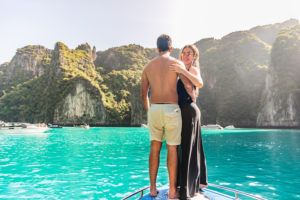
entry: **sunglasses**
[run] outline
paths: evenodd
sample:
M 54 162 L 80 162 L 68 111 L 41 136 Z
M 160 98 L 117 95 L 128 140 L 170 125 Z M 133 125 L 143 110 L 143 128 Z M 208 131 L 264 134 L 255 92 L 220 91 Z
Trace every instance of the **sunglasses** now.
M 183 52 L 181 53 L 183 56 L 187 56 L 194 55 L 193 52 Z

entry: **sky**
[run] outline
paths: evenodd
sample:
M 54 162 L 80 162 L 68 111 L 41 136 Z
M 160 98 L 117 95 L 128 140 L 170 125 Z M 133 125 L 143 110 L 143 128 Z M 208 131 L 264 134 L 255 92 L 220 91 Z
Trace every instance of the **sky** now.
M 204 38 L 213 37 L 218 39 L 234 31 L 247 30 L 256 26 L 282 22 L 292 18 L 300 20 L 300 0 L 0 0 L 0 63 L 9 62 L 15 54 L 17 49 L 29 45 L 41 45 L 52 50 L 56 42 L 61 41 L 72 49 L 85 42 L 96 47 L 97 51 L 123 45 L 136 44 L 152 48 L 156 47 L 156 40 L 159 35 L 164 33 L 170 35 L 173 41 L 173 47 L 180 48 L 187 44 L 194 43 Z

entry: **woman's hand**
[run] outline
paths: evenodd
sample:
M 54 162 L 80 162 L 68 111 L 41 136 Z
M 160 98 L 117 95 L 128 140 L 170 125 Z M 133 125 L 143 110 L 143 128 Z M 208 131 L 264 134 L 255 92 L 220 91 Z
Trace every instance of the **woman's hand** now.
M 186 70 L 184 63 L 180 61 L 173 61 L 169 67 L 169 70 L 173 71 L 177 73 L 184 73 L 182 72 Z

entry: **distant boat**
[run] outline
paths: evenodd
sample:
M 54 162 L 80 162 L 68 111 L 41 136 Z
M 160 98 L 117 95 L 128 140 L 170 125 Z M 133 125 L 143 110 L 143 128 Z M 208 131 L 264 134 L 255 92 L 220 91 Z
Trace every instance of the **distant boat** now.
M 0 128 L 0 133 L 5 134 L 22 134 L 39 133 L 43 133 L 48 130 L 49 130 L 49 127 L 45 124 L 35 124 L 25 123 L 12 122 L 8 123 L 1 123 Z
M 235 129 L 234 125 L 229 125 L 223 128 L 227 129 Z
M 223 130 L 223 127 L 217 124 L 210 124 L 206 125 L 202 125 L 201 128 L 208 129 L 214 129 Z
M 85 129 L 89 129 L 91 127 L 89 125 L 85 123 L 86 124 L 81 125 L 80 127 Z
M 62 126 L 54 124 L 49 124 L 51 123 L 48 124 L 49 128 L 62 128 Z
M 148 128 L 148 125 L 146 124 L 141 124 L 141 127 Z

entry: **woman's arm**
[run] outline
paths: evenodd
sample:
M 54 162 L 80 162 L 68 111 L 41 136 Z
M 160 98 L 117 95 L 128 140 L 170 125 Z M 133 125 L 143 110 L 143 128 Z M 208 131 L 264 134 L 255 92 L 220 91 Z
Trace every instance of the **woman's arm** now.
M 202 78 L 200 74 L 200 70 L 192 66 L 189 71 L 187 70 L 182 62 L 178 62 L 174 61 L 169 67 L 169 69 L 183 75 L 195 85 L 196 87 L 201 88 L 203 87 L 203 82 Z
M 180 74 L 179 75 L 179 76 L 184 85 L 185 88 L 187 92 L 191 98 L 193 102 L 196 102 L 196 96 L 194 88 L 194 86 L 184 75 Z

